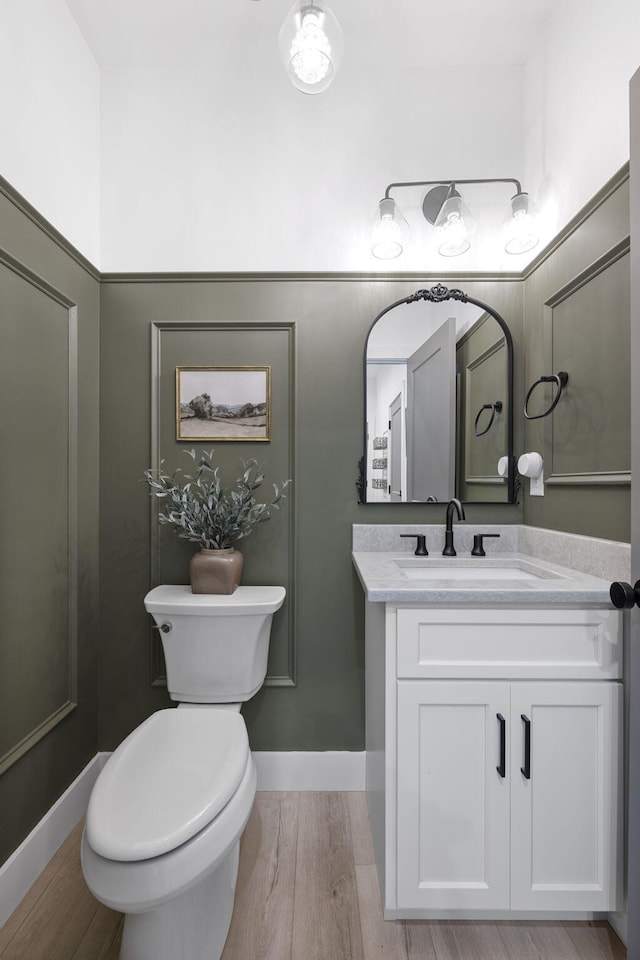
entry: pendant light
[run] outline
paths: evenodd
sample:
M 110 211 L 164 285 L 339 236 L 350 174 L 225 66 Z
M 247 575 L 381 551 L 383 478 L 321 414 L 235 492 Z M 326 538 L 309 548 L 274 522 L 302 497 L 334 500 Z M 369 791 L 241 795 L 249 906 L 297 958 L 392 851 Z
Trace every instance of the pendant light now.
M 325 91 L 331 83 L 339 66 L 343 48 L 343 37 L 339 23 L 325 0 L 296 0 L 281 28 L 279 40 L 280 53 L 286 70 L 291 81 L 297 89 L 306 94 L 316 94 Z

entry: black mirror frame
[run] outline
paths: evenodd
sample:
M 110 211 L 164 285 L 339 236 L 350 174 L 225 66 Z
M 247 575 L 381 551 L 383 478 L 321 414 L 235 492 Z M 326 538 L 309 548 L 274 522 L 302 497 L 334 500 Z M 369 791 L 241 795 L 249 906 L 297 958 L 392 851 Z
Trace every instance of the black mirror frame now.
M 364 454 L 359 463 L 359 478 L 356 484 L 359 492 L 359 503 L 366 504 L 366 493 L 368 480 L 367 465 L 367 352 L 370 335 L 377 322 L 388 312 L 398 306 L 423 300 L 437 303 L 448 300 L 455 300 L 477 306 L 490 315 L 497 321 L 504 334 L 507 348 L 507 384 L 508 400 L 506 414 L 508 472 L 507 481 L 507 504 L 515 503 L 517 498 L 516 469 L 514 454 L 514 405 L 513 401 L 514 373 L 514 356 L 512 335 L 506 322 L 496 310 L 484 302 L 468 295 L 459 289 L 451 289 L 439 283 L 428 289 L 422 289 L 413 294 L 392 303 L 379 313 L 370 326 L 365 343 L 363 364 L 364 382 L 364 441 L 363 446 Z

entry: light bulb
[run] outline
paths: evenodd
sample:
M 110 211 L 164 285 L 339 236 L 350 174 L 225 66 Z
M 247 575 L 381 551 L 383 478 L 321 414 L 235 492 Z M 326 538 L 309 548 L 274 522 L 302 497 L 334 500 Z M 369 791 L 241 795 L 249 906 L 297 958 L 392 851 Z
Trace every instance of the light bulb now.
M 393 259 L 402 254 L 405 243 L 405 238 L 408 233 L 408 225 L 403 215 L 392 198 L 387 197 L 380 201 L 373 223 L 371 241 L 371 252 L 377 259 Z
M 469 249 L 476 227 L 475 219 L 464 202 L 454 182 L 440 184 L 428 191 L 423 201 L 423 212 L 425 219 L 435 227 L 438 252 L 443 256 L 451 257 L 461 255 Z
M 285 20 L 280 33 L 280 52 L 291 81 L 301 91 L 308 94 L 323 92 L 331 83 L 339 65 L 342 49 L 342 32 L 336 18 L 323 0 L 298 0 Z
M 454 189 L 450 191 L 451 195 L 443 203 L 435 224 L 438 235 L 438 252 L 443 256 L 451 257 L 458 256 L 466 252 L 471 247 L 469 221 L 471 221 L 471 216 L 463 205 L 461 195 Z
M 515 255 L 525 253 L 533 249 L 539 242 L 539 237 L 536 220 L 536 209 L 534 204 L 526 193 L 519 193 L 512 198 L 505 222 L 505 233 L 506 237 L 505 248 L 506 253 Z
M 444 256 L 457 256 L 462 254 L 468 250 L 471 246 L 466 225 L 463 217 L 457 211 L 452 211 L 447 216 L 445 220 L 439 227 L 441 238 L 438 248 L 439 253 Z
M 324 17 L 317 9 L 311 8 L 308 12 L 302 15 L 302 23 L 291 46 L 290 56 L 291 68 L 302 83 L 309 85 L 320 83 L 326 76 L 331 66 L 331 47 L 327 37 L 322 28 Z

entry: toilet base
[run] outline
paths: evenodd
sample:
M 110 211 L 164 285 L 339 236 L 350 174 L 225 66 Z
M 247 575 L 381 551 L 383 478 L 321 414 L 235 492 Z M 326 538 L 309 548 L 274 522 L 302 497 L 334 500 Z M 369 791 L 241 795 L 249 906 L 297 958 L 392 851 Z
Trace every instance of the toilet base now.
M 225 944 L 232 917 L 239 858 L 239 840 L 225 858 L 212 873 L 178 897 L 148 912 L 126 915 L 119 960 L 219 960 Z

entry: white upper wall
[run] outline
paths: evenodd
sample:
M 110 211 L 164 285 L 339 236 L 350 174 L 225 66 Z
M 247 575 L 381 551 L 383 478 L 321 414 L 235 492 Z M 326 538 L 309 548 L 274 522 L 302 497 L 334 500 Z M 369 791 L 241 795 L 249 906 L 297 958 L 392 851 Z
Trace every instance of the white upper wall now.
M 391 17 L 387 0 L 332 0 L 345 34 L 345 59 L 334 83 L 322 96 L 305 97 L 289 83 L 279 59 L 277 37 L 292 0 L 240 1 L 225 6 L 204 0 L 156 0 L 152 22 L 143 13 L 150 0 L 113 0 L 109 7 L 129 28 L 127 41 L 117 44 L 115 27 L 96 20 L 96 7 L 87 0 L 69 0 L 102 63 L 102 267 L 106 270 L 331 271 L 441 270 L 442 259 L 426 250 L 423 241 L 429 231 L 419 209 L 423 190 L 397 195 L 417 234 L 411 251 L 392 264 L 370 256 L 370 230 L 376 206 L 390 181 L 503 176 L 521 177 L 523 168 L 523 67 L 528 35 L 507 16 L 513 0 L 487 0 L 480 10 L 476 0 L 460 0 L 437 8 L 414 0 L 395 0 Z M 460 258 L 461 270 L 486 265 L 486 250 Z M 504 186 L 498 194 L 501 207 L 511 194 Z M 485 31 L 486 44 L 477 45 L 478 30 Z M 498 270 L 505 257 L 502 253 L 490 265 Z M 452 31 L 452 17 L 466 28 Z M 190 17 L 199 24 L 199 31 L 189 29 Z
M 526 65 L 524 122 L 525 134 L 524 152 L 526 180 L 545 206 L 551 232 L 564 225 L 629 158 L 629 80 L 640 64 L 640 3 L 636 0 L 555 0 L 537 44 Z
M 278 58 L 277 31 L 291 0 L 235 1 L 176 0 L 0 0 L 0 78 L 6 93 L 0 137 L 0 173 L 102 270 L 334 271 L 513 270 L 525 265 L 489 240 L 511 192 L 508 187 L 466 189 L 463 194 L 481 224 L 490 224 L 469 253 L 452 261 L 439 257 L 429 243 L 431 233 L 419 211 L 424 190 L 394 192 L 413 228 L 413 247 L 396 261 L 378 262 L 369 253 L 369 230 L 377 202 L 390 181 L 449 178 L 514 177 L 545 207 L 551 233 L 563 225 L 628 158 L 628 80 L 640 63 L 640 3 L 636 0 L 509 0 L 454 0 L 438 8 L 413 0 L 377 0 L 331 0 L 345 32 L 345 60 L 331 89 L 316 97 L 305 97 L 290 85 Z
M 94 264 L 99 262 L 99 68 L 64 0 L 0 0 L 0 88 L 3 92 L 0 128 L 0 174 Z
M 258 70 L 241 84 L 233 71 L 225 82 L 216 65 L 104 68 L 102 104 L 102 267 L 106 270 L 286 271 L 368 271 L 390 267 L 369 254 L 370 228 L 377 204 L 390 181 L 451 177 L 519 176 L 522 169 L 522 88 L 520 67 L 459 67 L 444 85 L 439 68 L 382 68 L 364 84 L 358 68 L 347 59 L 333 86 L 321 96 L 306 97 L 293 88 L 276 62 L 271 82 L 261 83 Z M 428 269 L 424 248 L 416 242 L 412 252 L 392 265 L 398 269 Z M 409 191 L 406 199 L 397 195 L 408 216 L 413 213 L 417 231 L 425 222 L 415 209 L 424 191 Z M 510 190 L 503 188 L 502 199 L 507 202 Z

